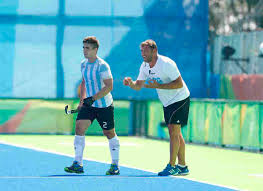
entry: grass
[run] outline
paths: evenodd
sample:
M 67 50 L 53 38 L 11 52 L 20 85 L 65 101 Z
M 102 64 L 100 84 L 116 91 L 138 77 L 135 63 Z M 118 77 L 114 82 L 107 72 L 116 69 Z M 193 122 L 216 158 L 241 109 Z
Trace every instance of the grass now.
M 236 188 L 240 190 L 262 190 L 263 184 L 263 155 L 258 153 L 252 153 L 248 152 L 231 150 L 191 144 L 192 145 L 186 145 L 186 158 L 191 174 L 184 178 L 192 179 L 209 183 L 222 185 Z M 120 165 L 124 165 L 150 171 L 157 172 L 163 169 L 169 161 L 169 142 L 136 137 L 120 137 L 121 146 L 120 155 Z M 27 147 L 32 147 L 74 156 L 73 141 L 75 136 L 65 135 L 0 135 L 0 140 L 9 143 L 16 144 Z M 108 143 L 106 137 L 98 136 L 86 136 L 86 146 L 83 157 L 103 162 L 110 162 L 110 155 L 108 147 Z

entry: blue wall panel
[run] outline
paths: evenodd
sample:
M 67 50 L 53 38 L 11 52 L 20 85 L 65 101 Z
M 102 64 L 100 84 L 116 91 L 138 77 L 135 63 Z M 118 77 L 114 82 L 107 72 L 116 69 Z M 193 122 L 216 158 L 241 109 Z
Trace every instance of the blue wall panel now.
M 56 62 L 55 57 L 56 41 L 56 26 L 34 25 L 16 25 L 16 34 L 15 53 L 13 67 L 13 97 L 26 97 L 30 98 L 39 97 L 52 98 L 56 97 L 56 83 L 54 83 L 56 80 Z
M 2 68 L 0 97 L 36 97 L 47 98 L 76 97 L 78 85 L 81 79 L 80 68 L 80 63 L 83 58 L 82 51 L 82 40 L 85 36 L 94 35 L 99 39 L 101 44 L 98 55 L 106 60 L 111 67 L 114 79 L 114 86 L 113 95 L 115 99 L 157 99 L 157 94 L 152 90 L 144 90 L 137 92 L 122 85 L 122 81 L 125 76 L 130 76 L 134 79 L 138 77 L 139 68 L 142 61 L 139 46 L 141 42 L 147 39 L 152 39 L 156 41 L 159 49 L 159 53 L 169 57 L 176 61 L 181 73 L 191 92 L 192 97 L 206 97 L 206 91 L 206 58 L 206 51 L 208 31 L 208 0 L 199 1 L 193 0 L 184 1 L 162 0 L 137 0 L 129 1 L 111 0 L 89 0 L 85 1 L 77 0 L 21 0 L 13 1 L 1 0 L 0 5 L 0 34 L 1 44 L 0 53 L 1 57 L 0 62 Z M 6 53 L 6 49 L 11 50 Z
M 0 97 L 12 97 L 13 95 L 13 76 L 14 78 L 13 71 L 13 67 L 15 51 L 15 25 L 5 24 L 1 25 L 0 26 L 0 54 L 1 52 L 0 59 Z

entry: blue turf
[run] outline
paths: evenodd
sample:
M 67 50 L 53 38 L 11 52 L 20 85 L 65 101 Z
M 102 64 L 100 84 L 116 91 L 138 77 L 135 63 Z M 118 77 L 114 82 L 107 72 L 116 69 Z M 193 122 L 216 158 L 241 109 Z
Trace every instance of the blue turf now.
M 108 164 L 90 161 L 84 161 L 84 169 L 85 173 L 81 175 L 64 173 L 64 167 L 72 163 L 72 158 L 70 157 L 44 152 L 2 144 L 0 144 L 0 190 L 11 191 L 43 191 L 48 190 L 61 191 L 85 190 L 100 191 L 106 190 L 119 191 L 135 191 L 139 190 L 148 191 L 158 191 L 163 190 L 167 191 L 182 190 L 194 191 L 199 190 L 232 190 L 230 189 L 211 185 L 184 179 L 171 177 L 159 177 L 153 173 L 124 167 L 120 167 L 121 175 L 111 177 L 104 175 L 110 164 Z

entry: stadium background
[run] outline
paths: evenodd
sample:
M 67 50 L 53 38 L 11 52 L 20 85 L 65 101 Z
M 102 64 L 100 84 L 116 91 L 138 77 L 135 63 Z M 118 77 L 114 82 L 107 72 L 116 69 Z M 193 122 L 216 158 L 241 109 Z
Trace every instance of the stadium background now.
M 78 103 L 77 94 L 81 78 L 80 63 L 83 58 L 82 51 L 82 39 L 86 36 L 94 35 L 101 41 L 98 55 L 109 63 L 114 77 L 114 89 L 112 93 L 115 101 L 115 118 L 118 135 L 128 136 L 143 136 L 160 139 L 169 140 L 168 129 L 162 125 L 163 120 L 162 107 L 157 100 L 157 94 L 151 90 L 134 91 L 122 85 L 122 80 L 126 75 L 136 79 L 140 65 L 142 61 L 139 48 L 140 43 L 146 39 L 153 39 L 157 42 L 159 53 L 169 57 L 176 61 L 183 78 L 190 90 L 192 99 L 188 126 L 183 129 L 183 135 L 188 143 L 206 144 L 241 149 L 246 149 L 258 152 L 263 150 L 263 121 L 262 114 L 263 108 L 262 71 L 262 58 L 258 57 L 256 51 L 263 37 L 263 31 L 217 36 L 212 43 L 208 44 L 209 37 L 208 28 L 208 0 L 186 0 L 182 1 L 160 0 L 135 0 L 131 1 L 113 0 L 88 1 L 72 0 L 47 0 L 43 1 L 23 0 L 1 0 L 0 5 L 0 67 L 0 134 L 7 134 L 62 134 L 74 135 L 74 128 L 76 115 L 66 116 L 63 111 L 66 104 L 75 109 Z M 222 48 L 226 45 L 231 45 L 236 49 L 235 58 L 249 58 L 247 65 L 241 65 L 222 59 Z M 87 131 L 86 135 L 103 135 L 98 123 L 94 123 L 92 128 Z
M 1 71 L 0 90 L 2 98 L 19 98 L 72 99 L 77 98 L 77 90 L 81 79 L 80 62 L 83 58 L 82 51 L 82 39 L 88 35 L 97 36 L 101 44 L 98 55 L 109 63 L 114 77 L 114 89 L 112 93 L 115 100 L 157 100 L 157 94 L 153 91 L 145 89 L 139 92 L 130 89 L 122 85 L 122 81 L 125 76 L 131 76 L 133 80 L 137 78 L 139 68 L 142 61 L 139 48 L 140 43 L 146 39 L 153 39 L 158 43 L 159 52 L 175 60 L 191 92 L 192 97 L 205 97 L 206 93 L 205 79 L 206 75 L 206 52 L 208 33 L 208 1 L 187 1 L 180 3 L 169 1 L 144 1 L 138 0 L 130 2 L 102 0 L 98 5 L 95 1 L 82 2 L 78 1 L 41 1 L 37 3 L 33 1 L 4 1 L 0 9 L 3 16 L 1 20 L 1 38 L 3 42 L 1 49 L 1 65 L 5 68 Z M 15 132 L 33 132 L 46 133 L 50 132 L 43 121 L 46 130 L 33 129 L 22 128 L 23 124 Z M 54 121 L 56 127 L 61 130 L 55 133 L 63 133 L 62 129 L 72 127 L 72 123 L 59 125 L 57 121 L 64 114 L 60 114 Z M 34 108 L 44 107 L 36 102 L 27 109 L 33 113 Z M 1 121 L 6 121 L 15 113 L 10 106 L 8 116 Z M 47 106 L 46 111 L 41 111 L 42 115 L 53 114 Z M 53 126 L 47 115 L 41 119 L 49 121 L 49 126 Z M 22 109 L 15 103 L 13 107 L 17 111 Z M 57 107 L 58 114 L 63 107 L 64 103 Z M 24 117 L 31 116 L 29 111 Z M 30 119 L 21 121 L 28 123 L 32 117 Z M 17 101 L 23 106 L 23 101 Z M 53 102 L 49 105 L 54 108 Z M 1 102 L 6 103 L 7 99 Z

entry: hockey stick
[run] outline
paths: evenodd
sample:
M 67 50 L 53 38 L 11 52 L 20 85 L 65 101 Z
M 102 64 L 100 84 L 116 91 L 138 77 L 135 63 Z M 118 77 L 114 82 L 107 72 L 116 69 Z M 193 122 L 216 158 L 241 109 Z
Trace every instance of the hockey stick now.
M 68 110 L 68 105 L 66 105 L 65 108 L 65 112 L 66 114 L 70 114 L 77 113 L 78 112 L 77 108 L 76 110 Z

